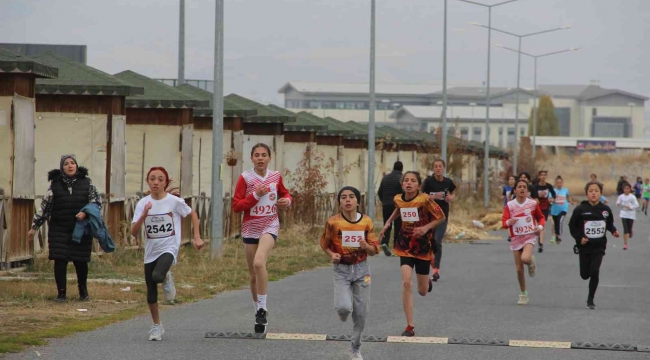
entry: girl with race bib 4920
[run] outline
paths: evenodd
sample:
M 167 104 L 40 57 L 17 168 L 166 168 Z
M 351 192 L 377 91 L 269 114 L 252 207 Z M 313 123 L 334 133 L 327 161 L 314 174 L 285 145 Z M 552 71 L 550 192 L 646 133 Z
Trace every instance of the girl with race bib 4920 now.
M 587 302 L 588 309 L 595 309 L 594 297 L 598 286 L 600 268 L 607 244 L 606 231 L 611 232 L 615 237 L 619 238 L 619 233 L 614 225 L 613 214 L 610 207 L 604 204 L 600 201 L 603 185 L 598 182 L 591 182 L 586 185 L 585 190 L 588 200 L 584 201 L 578 206 L 574 210 L 569 223 L 570 232 L 576 243 L 574 247 L 574 252 L 579 255 L 580 271 L 581 278 L 585 280 L 590 280 L 589 285 L 589 292 Z
M 502 220 L 503 227 L 509 230 L 511 240 L 510 247 L 513 252 L 521 292 L 519 296 L 518 305 L 526 305 L 529 301 L 529 297 L 526 289 L 524 269 L 524 264 L 528 265 L 529 276 L 534 278 L 536 271 L 536 266 L 535 257 L 532 255 L 534 247 L 537 241 L 537 237 L 545 225 L 545 217 L 536 201 L 528 197 L 529 189 L 529 185 L 527 181 L 523 180 L 518 180 L 515 185 L 515 191 L 516 198 L 508 203 L 504 209 Z
M 260 333 L 266 332 L 268 310 L 267 305 L 268 274 L 266 268 L 266 262 L 277 239 L 280 225 L 278 215 L 278 209 L 286 209 L 291 205 L 292 199 L 283 182 L 280 172 L 269 170 L 268 165 L 271 159 L 271 151 L 269 146 L 259 142 L 253 146 L 251 152 L 251 158 L 254 168 L 241 174 L 237 183 L 232 202 L 232 210 L 237 213 L 243 212 L 242 235 L 250 278 L 250 288 L 256 309 L 255 320 L 255 332 Z
M 151 193 L 140 200 L 136 206 L 133 218 L 131 233 L 135 237 L 143 225 L 145 229 L 145 244 L 144 265 L 145 279 L 147 290 L 147 299 L 153 323 L 148 340 L 161 341 L 164 329 L 161 323 L 157 301 L 158 295 L 157 284 L 163 283 L 163 292 L 167 301 L 173 301 L 176 292 L 170 268 L 177 260 L 181 242 L 181 218 L 191 215 L 194 233 L 193 242 L 194 247 L 198 250 L 202 248 L 204 243 L 200 236 L 198 215 L 182 199 L 167 192 L 171 181 L 166 170 L 161 167 L 152 167 L 146 177 Z

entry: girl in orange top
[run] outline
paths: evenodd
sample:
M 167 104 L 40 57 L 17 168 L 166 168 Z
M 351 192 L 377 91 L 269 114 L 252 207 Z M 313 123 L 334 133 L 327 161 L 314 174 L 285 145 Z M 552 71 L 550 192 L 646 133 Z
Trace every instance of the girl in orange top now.
M 429 277 L 430 261 L 433 257 L 433 229 L 445 220 L 443 211 L 429 196 L 420 192 L 421 178 L 419 172 L 409 171 L 403 176 L 402 187 L 405 193 L 395 196 L 394 200 L 396 208 L 379 235 L 380 239 L 395 217 L 401 216 L 402 226 L 394 248 L 394 253 L 400 257 L 400 262 L 403 286 L 402 300 L 407 322 L 407 326 L 402 336 L 415 336 L 413 321 L 412 273 L 414 269 L 417 276 L 418 292 L 422 297 L 432 290 L 432 283 Z
M 358 201 L 360 197 L 360 193 L 355 187 L 347 186 L 339 190 L 338 199 L 340 206 L 340 213 L 330 218 L 325 225 L 325 229 L 320 241 L 321 248 L 330 257 L 334 267 L 334 291 L 335 308 L 341 320 L 346 321 L 351 312 L 353 323 L 353 336 L 351 346 L 351 359 L 362 359 L 360 351 L 361 341 L 361 334 L 365 326 L 365 320 L 368 307 L 370 292 L 371 274 L 366 259 L 378 253 L 378 242 L 374 232 L 373 223 L 371 218 L 358 212 Z

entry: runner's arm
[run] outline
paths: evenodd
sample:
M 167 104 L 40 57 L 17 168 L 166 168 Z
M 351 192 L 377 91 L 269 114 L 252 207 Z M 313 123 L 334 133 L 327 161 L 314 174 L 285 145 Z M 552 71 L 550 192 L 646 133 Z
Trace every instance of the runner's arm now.
M 257 203 L 259 199 L 254 191 L 246 197 L 246 189 L 247 185 L 244 177 L 240 175 L 235 190 L 232 200 L 232 210 L 236 213 L 238 213 L 249 210 Z
M 429 199 L 425 206 L 426 209 L 435 219 L 425 226 L 428 232 L 429 231 L 445 221 L 446 217 L 440 206 L 434 201 Z
M 606 225 L 607 231 L 608 231 L 613 234 L 616 232 L 617 232 L 617 230 L 614 224 L 614 218 L 613 214 L 610 208 L 610 212 L 611 216 L 607 216 L 606 221 Z
M 369 256 L 373 256 L 379 253 L 378 245 L 378 241 L 375 235 L 374 228 L 374 226 L 371 221 L 370 224 L 367 229 L 367 239 L 366 241 L 367 245 L 365 249 L 365 251 Z
M 511 216 L 509 206 L 505 206 L 504 209 L 502 217 L 502 225 L 504 229 L 507 229 L 511 226 L 507 223 L 511 218 Z
M 136 236 L 140 230 L 140 229 L 146 218 L 146 216 L 143 216 L 144 209 L 144 205 L 141 199 L 137 204 L 135 210 L 134 209 L 133 221 L 131 227 L 131 234 L 132 236 Z
M 396 207 L 396 208 L 393 212 L 389 218 L 385 223 L 384 228 L 386 228 L 399 216 L 400 216 L 399 212 L 399 208 Z
M 539 226 L 540 225 L 544 228 L 546 224 L 546 220 L 544 215 L 539 205 L 539 203 L 535 208 L 533 212 L 533 216 L 534 216 Z
M 292 197 L 289 192 L 284 185 L 282 177 L 280 177 L 280 179 L 278 183 L 278 198 L 283 199 L 288 199 L 290 203 L 286 206 L 289 207 L 293 202 L 293 201 Z
M 573 212 L 569 222 L 569 228 L 571 235 L 574 239 L 577 245 L 579 245 L 583 237 L 583 231 L 582 226 L 583 222 L 580 207 L 576 207 Z
M 634 210 L 638 208 L 639 208 L 639 204 L 636 197 L 633 197 L 633 203 L 630 207 L 630 210 Z

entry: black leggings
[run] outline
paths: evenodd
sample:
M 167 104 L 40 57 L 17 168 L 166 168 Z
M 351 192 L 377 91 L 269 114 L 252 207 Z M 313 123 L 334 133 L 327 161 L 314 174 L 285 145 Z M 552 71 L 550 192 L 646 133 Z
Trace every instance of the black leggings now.
M 66 296 L 67 280 L 67 270 L 68 260 L 54 260 L 54 269 L 55 279 L 59 295 Z M 79 292 L 82 297 L 88 296 L 87 290 L 88 262 L 73 261 L 77 276 Z
M 560 237 L 562 234 L 563 225 L 565 216 L 566 216 L 566 212 L 562 211 L 559 215 L 553 215 L 552 218 L 553 218 L 555 234 Z
M 623 224 L 624 234 L 629 234 L 631 238 L 633 234 L 633 229 L 632 231 L 634 221 L 633 219 L 625 218 L 621 218 L 622 224 Z
M 600 268 L 604 254 L 603 252 L 598 252 L 594 251 L 589 253 L 581 252 L 579 253 L 580 275 L 583 280 L 590 279 L 589 286 L 589 299 L 593 299 L 595 295 L 599 282 L 599 274 Z
M 157 303 L 158 293 L 157 285 L 164 282 L 167 274 L 173 264 L 174 256 L 168 253 L 164 253 L 153 262 L 145 264 L 144 267 L 145 278 L 147 289 L 147 301 L 149 304 L 153 304 Z

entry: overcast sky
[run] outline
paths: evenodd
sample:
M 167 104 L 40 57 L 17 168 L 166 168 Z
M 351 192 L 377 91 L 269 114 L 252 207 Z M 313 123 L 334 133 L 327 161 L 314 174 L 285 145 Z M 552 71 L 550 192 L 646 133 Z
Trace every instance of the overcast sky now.
M 236 93 L 264 102 L 280 102 L 283 98 L 276 92 L 286 81 L 341 82 L 368 83 L 369 25 L 370 0 L 225 0 L 225 93 Z M 650 73 L 647 69 L 650 52 L 650 0 L 521 0 L 493 9 L 493 27 L 524 34 L 568 25 L 573 29 L 523 39 L 523 50 L 536 54 L 576 47 L 584 49 L 539 60 L 539 84 L 587 84 L 592 80 L 599 80 L 601 86 L 650 96 Z M 88 64 L 110 74 L 129 69 L 148 76 L 176 78 L 177 70 L 179 0 L 1 0 L 0 5 L 0 42 L 88 45 Z M 439 84 L 442 79 L 443 0 L 377 0 L 377 82 L 382 83 L 400 83 Z M 448 75 L 449 84 L 480 86 L 486 79 L 487 30 L 470 25 L 470 20 L 487 24 L 487 9 L 453 0 L 449 0 Z M 213 75 L 214 33 L 214 0 L 186 0 L 186 79 L 211 79 Z M 492 86 L 516 86 L 517 54 L 493 47 L 492 58 Z M 522 57 L 522 87 L 533 87 L 533 61 Z M 517 38 L 493 32 L 493 43 L 517 47 Z M 474 0 L 493 5 L 501 0 Z

